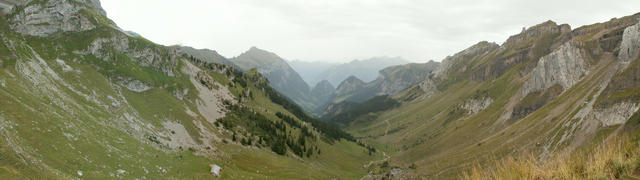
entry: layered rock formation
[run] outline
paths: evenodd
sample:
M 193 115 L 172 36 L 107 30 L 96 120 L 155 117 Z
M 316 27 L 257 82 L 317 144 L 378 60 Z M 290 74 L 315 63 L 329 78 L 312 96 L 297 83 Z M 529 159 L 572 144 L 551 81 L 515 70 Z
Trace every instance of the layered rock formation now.
M 522 89 L 523 94 L 525 95 L 533 92 L 546 90 L 556 84 L 561 85 L 565 90 L 571 87 L 581 80 L 579 79 L 588 73 L 588 64 L 586 60 L 584 51 L 580 48 L 578 44 L 573 42 L 568 42 L 563 45 L 551 53 L 543 57 L 539 60 L 537 65 L 531 73 L 530 78 L 525 83 Z
M 95 0 L 88 1 L 76 0 L 53 0 L 39 3 L 32 3 L 16 14 L 10 21 L 12 22 L 11 27 L 14 31 L 27 35 L 45 37 L 57 32 L 64 32 L 73 31 L 71 32 L 87 31 L 96 28 L 97 19 L 93 16 L 90 16 L 91 12 L 95 12 L 104 15 L 106 14 L 100 5 L 99 1 Z M 25 5 L 31 1 L 25 0 L 21 0 L 18 5 Z M 92 7 L 91 9 L 86 9 L 87 6 Z

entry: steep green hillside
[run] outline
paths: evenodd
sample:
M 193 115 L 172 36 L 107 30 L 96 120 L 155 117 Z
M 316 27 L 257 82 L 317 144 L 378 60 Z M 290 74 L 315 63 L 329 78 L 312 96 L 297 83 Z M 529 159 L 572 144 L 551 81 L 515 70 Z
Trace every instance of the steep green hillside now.
M 345 128 L 356 137 L 392 154 L 386 171 L 372 172 L 371 177 L 389 176 L 390 171 L 394 177 L 448 178 L 459 177 L 460 173 L 472 165 L 524 152 L 532 152 L 536 158 L 543 159 L 553 157 L 558 153 L 588 148 L 605 138 L 619 134 L 629 118 L 637 111 L 639 106 L 637 84 L 638 51 L 637 20 L 639 14 L 572 30 L 566 25 L 559 25 L 550 21 L 529 28 L 517 35 L 512 36 L 502 45 L 482 42 L 445 59 L 440 67 L 424 81 L 393 97 L 403 103 L 399 107 L 379 113 L 365 115 L 368 121 L 362 121 Z
M 50 0 L 46 1 L 18 1 L 14 12 L 0 18 L 0 145 L 0 178 L 37 179 L 212 179 L 209 164 L 217 164 L 223 168 L 222 179 L 274 178 L 281 179 L 329 179 L 334 178 L 357 179 L 368 172 L 362 166 L 373 160 L 382 159 L 382 154 L 373 154 L 366 148 L 353 142 L 348 134 L 307 116 L 302 110 L 270 88 L 263 77 L 255 71 L 241 73 L 230 66 L 205 62 L 195 57 L 183 54 L 177 48 L 160 46 L 140 37 L 127 35 L 105 16 L 97 1 L 80 1 Z

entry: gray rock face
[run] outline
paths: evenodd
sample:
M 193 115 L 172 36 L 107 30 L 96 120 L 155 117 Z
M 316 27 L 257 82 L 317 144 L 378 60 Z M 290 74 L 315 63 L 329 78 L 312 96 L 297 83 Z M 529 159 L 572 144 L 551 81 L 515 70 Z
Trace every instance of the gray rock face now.
M 599 121 L 603 127 L 624 124 L 640 107 L 637 103 L 622 102 L 616 104 L 611 107 L 603 109 L 594 110 L 587 118 L 593 121 Z
M 623 36 L 621 46 L 618 58 L 619 58 L 619 63 L 625 67 L 631 62 L 639 58 L 640 54 L 640 24 L 638 24 L 625 28 Z
M 491 105 L 494 101 L 492 98 L 488 97 L 483 97 L 480 99 L 470 99 L 465 102 L 461 107 L 462 108 L 466 110 L 467 110 L 467 114 L 475 114 L 485 109 Z
M 156 47 L 129 47 L 131 39 L 123 33 L 116 33 L 109 38 L 99 38 L 93 41 L 85 52 L 74 52 L 80 54 L 91 54 L 105 61 L 110 61 L 114 60 L 113 54 L 111 50 L 125 54 L 134 61 L 144 67 L 152 67 L 161 71 L 170 76 L 174 76 L 173 70 L 178 64 L 178 57 L 180 56 L 180 52 L 174 48 L 167 48 L 168 53 L 163 56 L 159 52 L 160 50 Z
M 45 37 L 57 32 L 66 32 L 71 31 L 75 32 L 91 30 L 97 27 L 92 22 L 91 17 L 81 13 L 81 10 L 89 7 L 103 15 L 107 14 L 102 9 L 98 0 L 92 0 L 88 2 L 83 1 L 57 0 L 51 0 L 44 3 L 35 3 L 26 7 L 21 12 L 14 12 L 17 14 L 10 20 L 12 29 L 17 32 L 26 35 Z M 26 4 L 30 1 L 20 1 L 19 5 Z
M 579 81 L 582 77 L 588 73 L 588 65 L 585 59 L 585 54 L 581 48 L 579 48 L 577 44 L 572 42 L 567 42 L 551 53 L 541 58 L 533 71 L 532 70 L 531 77 L 525 83 L 522 89 L 524 95 L 534 92 L 546 90 L 556 84 L 561 85 L 565 90 L 568 89 Z
M 427 78 L 419 84 L 420 89 L 424 92 L 426 96 L 429 96 L 437 92 L 437 87 L 434 81 L 430 78 Z

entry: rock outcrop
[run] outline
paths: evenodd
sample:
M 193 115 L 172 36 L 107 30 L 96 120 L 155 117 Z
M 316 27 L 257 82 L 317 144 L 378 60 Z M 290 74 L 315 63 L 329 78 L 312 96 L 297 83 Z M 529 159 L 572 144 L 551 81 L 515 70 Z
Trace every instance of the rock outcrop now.
M 152 46 L 146 46 L 132 47 L 133 42 L 142 41 L 138 39 L 130 39 L 128 36 L 121 32 L 116 32 L 109 38 L 98 38 L 94 40 L 84 52 L 75 51 L 78 54 L 90 54 L 105 61 L 111 61 L 116 60 L 114 52 L 122 53 L 128 56 L 132 60 L 144 67 L 152 67 L 170 76 L 174 76 L 173 69 L 178 66 L 178 60 L 181 53 L 175 48 L 163 48 Z
M 622 102 L 603 109 L 594 109 L 586 118 L 592 121 L 600 122 L 601 125 L 605 127 L 623 124 L 629 120 L 634 113 L 637 112 L 640 107 L 639 105 L 635 103 L 626 102 Z
M 434 81 L 430 78 L 427 77 L 426 79 L 419 84 L 420 89 L 425 93 L 425 96 L 429 96 L 437 92 L 438 92 L 437 87 L 437 86 Z
M 523 96 L 524 95 L 534 92 L 546 90 L 556 84 L 561 85 L 565 90 L 568 89 L 579 81 L 582 77 L 588 73 L 588 64 L 585 58 L 585 54 L 577 43 L 567 42 L 551 53 L 541 58 L 535 68 L 531 73 L 530 78 L 525 83 L 522 89 Z
M 640 24 L 637 24 L 626 28 L 623 35 L 622 41 L 618 58 L 619 58 L 619 62 L 624 68 L 631 62 L 638 59 L 640 56 Z
M 20 11 L 15 13 L 15 16 L 12 17 L 10 21 L 12 30 L 25 35 L 45 37 L 58 32 L 64 32 L 73 31 L 71 32 L 87 31 L 96 28 L 96 24 L 97 20 L 84 10 L 89 9 L 103 15 L 107 14 L 102 9 L 98 0 L 82 1 L 84 0 L 51 0 L 40 3 L 32 3 Z M 17 2 L 17 5 L 27 5 L 31 0 L 24 0 Z
M 488 97 L 483 97 L 479 99 L 471 99 L 467 100 L 464 104 L 461 105 L 461 108 L 467 111 L 467 114 L 472 115 L 477 113 L 485 109 L 490 106 L 493 102 L 494 101 L 492 98 Z

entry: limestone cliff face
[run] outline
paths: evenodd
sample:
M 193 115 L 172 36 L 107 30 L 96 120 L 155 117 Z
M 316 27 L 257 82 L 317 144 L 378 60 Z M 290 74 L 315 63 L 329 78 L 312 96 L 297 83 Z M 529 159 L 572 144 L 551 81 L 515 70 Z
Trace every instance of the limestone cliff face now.
M 98 0 L 85 1 L 77 0 L 52 0 L 40 3 L 30 3 L 31 0 L 22 0 L 16 2 L 16 5 L 22 6 L 29 5 L 22 9 L 16 8 L 15 16 L 10 19 L 12 31 L 13 30 L 24 35 L 27 35 L 45 37 L 57 32 L 64 32 L 73 31 L 71 32 L 87 31 L 96 28 L 96 24 L 97 20 L 89 13 L 94 12 L 104 16 L 107 14 L 102 9 Z
M 541 58 L 535 68 L 531 73 L 530 79 L 526 81 L 522 89 L 524 95 L 534 92 L 546 90 L 556 84 L 561 85 L 565 90 L 568 89 L 580 80 L 580 78 L 588 73 L 588 64 L 586 61 L 584 52 L 577 43 L 568 42 L 563 45 L 551 53 Z
M 640 24 L 638 24 L 625 28 L 623 36 L 621 46 L 619 54 L 619 63 L 625 67 L 632 61 L 637 60 L 640 56 Z

